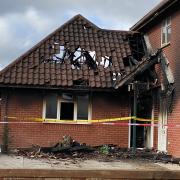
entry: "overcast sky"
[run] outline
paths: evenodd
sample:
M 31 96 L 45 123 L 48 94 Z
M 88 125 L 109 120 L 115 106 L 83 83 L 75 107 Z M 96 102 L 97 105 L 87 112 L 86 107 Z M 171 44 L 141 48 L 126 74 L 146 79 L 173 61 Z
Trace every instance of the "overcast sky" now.
M 50 33 L 61 25 L 73 16 L 77 14 L 81 14 L 98 26 L 102 28 L 111 29 L 127 30 L 141 18 L 150 10 L 162 0 L 0 0 L 0 70 L 34 45 L 45 36 Z

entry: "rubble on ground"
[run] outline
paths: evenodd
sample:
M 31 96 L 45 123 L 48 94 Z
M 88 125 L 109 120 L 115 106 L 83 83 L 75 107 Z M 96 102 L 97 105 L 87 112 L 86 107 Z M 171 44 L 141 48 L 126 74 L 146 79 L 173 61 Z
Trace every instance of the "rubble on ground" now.
M 32 148 L 26 149 L 18 149 L 16 152 L 17 155 L 24 156 L 30 158 L 44 158 L 61 160 L 64 159 L 82 160 L 95 159 L 99 161 L 106 161 L 124 160 L 128 159 L 135 160 L 146 160 L 156 162 L 158 162 L 180 164 L 180 159 L 178 158 L 173 158 L 172 156 L 165 153 L 143 148 L 135 149 L 135 150 L 131 148 L 122 148 L 115 145 L 107 144 L 108 145 L 94 146 L 89 146 L 84 143 L 82 144 L 74 140 L 69 136 L 63 136 L 63 141 L 58 143 L 54 146 L 50 147 L 46 147 L 34 146 Z

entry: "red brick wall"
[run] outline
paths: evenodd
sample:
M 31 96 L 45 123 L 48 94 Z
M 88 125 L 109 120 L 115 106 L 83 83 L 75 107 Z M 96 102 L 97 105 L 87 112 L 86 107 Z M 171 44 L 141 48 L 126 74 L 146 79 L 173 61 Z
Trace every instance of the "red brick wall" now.
M 10 147 L 29 147 L 34 144 L 42 146 L 47 146 L 52 145 L 56 143 L 61 140 L 64 135 L 71 135 L 75 139 L 81 142 L 93 145 L 106 144 L 115 144 L 119 145 L 123 147 L 128 147 L 128 126 L 124 127 L 122 126 L 102 125 L 86 124 L 82 125 L 78 124 L 64 124 L 48 123 L 44 124 L 40 122 L 35 124 L 9 124 L 9 133 Z M 42 111 L 43 97 L 42 93 L 34 90 L 11 90 L 9 94 L 8 106 L 7 111 L 7 116 L 13 117 L 17 117 L 17 121 L 31 121 L 29 118 L 33 117 L 40 118 L 42 117 Z M 129 107 L 127 97 L 120 97 L 119 95 L 111 93 L 93 93 L 92 98 L 92 119 L 107 118 L 114 117 L 129 116 Z M 2 141 L 2 133 L 0 133 L 0 138 Z M 15 119 L 9 119 L 9 121 L 15 121 Z
M 164 48 L 163 50 L 165 54 L 170 62 L 170 67 L 172 71 L 175 78 L 175 96 L 173 106 L 173 112 L 169 115 L 168 119 L 168 123 L 180 124 L 180 11 L 175 11 L 171 16 L 172 31 L 170 45 Z M 180 128 L 170 127 L 168 129 L 168 151 L 169 153 L 174 155 L 175 156 L 180 156 Z M 151 44 L 152 45 L 154 49 L 162 47 L 161 46 L 161 21 L 157 24 L 146 32 L 149 36 Z
M 115 94 L 99 93 L 95 93 L 93 94 L 92 105 L 93 108 L 92 113 L 92 118 L 97 119 L 107 118 L 112 117 L 112 118 L 119 117 L 125 117 L 129 116 L 129 111 L 126 110 L 129 109 L 130 109 L 128 102 L 129 102 L 128 96 L 126 96 L 125 92 L 123 93 L 120 92 Z M 118 94 L 122 94 L 121 96 Z

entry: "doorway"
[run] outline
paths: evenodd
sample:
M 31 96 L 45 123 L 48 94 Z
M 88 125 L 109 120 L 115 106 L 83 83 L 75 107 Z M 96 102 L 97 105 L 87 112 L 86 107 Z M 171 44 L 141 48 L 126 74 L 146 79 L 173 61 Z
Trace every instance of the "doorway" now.
M 161 96 L 160 102 L 160 106 L 159 121 L 158 136 L 158 150 L 161 151 L 167 152 L 167 126 L 165 126 L 167 123 L 167 102 L 166 98 Z
M 153 99 L 150 93 L 147 94 L 139 95 L 137 99 L 137 117 L 140 118 L 150 119 L 152 118 L 153 104 Z M 152 148 L 152 144 L 151 140 L 153 137 L 153 132 L 151 128 L 154 128 L 150 126 L 136 126 L 136 147 L 139 148 Z M 133 145 L 133 126 L 131 126 L 130 131 L 130 147 L 134 146 Z M 151 122 L 140 121 L 136 120 L 136 123 L 145 124 L 150 124 Z M 133 116 L 133 99 L 131 105 L 132 112 L 131 116 Z M 133 120 L 130 122 L 133 123 Z

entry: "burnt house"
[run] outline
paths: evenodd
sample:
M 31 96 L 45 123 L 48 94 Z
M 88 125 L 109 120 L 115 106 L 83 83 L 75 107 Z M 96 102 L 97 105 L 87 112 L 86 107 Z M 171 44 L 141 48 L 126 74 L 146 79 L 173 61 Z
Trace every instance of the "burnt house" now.
M 160 57 L 161 52 L 157 51 L 152 53 L 148 52 L 147 43 L 143 35 L 136 31 L 128 31 L 108 30 L 99 28 L 81 15 L 77 15 L 71 19 L 13 62 L 0 72 L 0 90 L 1 94 L 0 119 L 0 144 L 11 148 L 24 147 L 29 147 L 35 144 L 42 146 L 47 146 L 57 142 L 65 135 L 70 135 L 79 141 L 92 145 L 107 144 L 114 144 L 124 147 L 129 147 L 133 146 L 132 139 L 132 135 L 135 131 L 135 143 L 137 147 L 146 147 L 151 148 L 156 147 L 157 141 L 152 126 L 147 127 L 143 126 L 134 128 L 136 126 L 120 125 L 119 119 L 114 119 L 115 123 L 111 125 L 99 123 L 92 123 L 92 120 L 98 120 L 118 118 L 125 118 L 121 123 L 125 123 L 134 122 L 131 117 L 135 115 L 140 118 L 152 119 L 156 118 L 154 111 L 153 104 L 156 100 L 155 92 L 158 85 L 157 75 L 155 71 L 155 65 Z M 149 123 L 155 123 L 151 121 Z
M 157 130 L 157 148 L 161 151 L 165 151 L 175 156 L 180 157 L 180 141 L 179 118 L 179 111 L 180 107 L 179 103 L 180 91 L 180 84 L 179 76 L 180 78 L 179 68 L 179 64 L 180 54 L 179 50 L 180 46 L 180 1 L 176 0 L 164 0 L 160 3 L 133 26 L 131 30 L 140 32 L 144 34 L 147 42 L 149 51 L 153 52 L 157 50 L 157 49 L 161 49 L 163 55 L 163 59 L 159 65 L 156 65 L 156 71 L 159 76 L 159 87 L 157 93 L 159 97 L 159 107 L 154 111 L 158 114 L 159 126 Z

